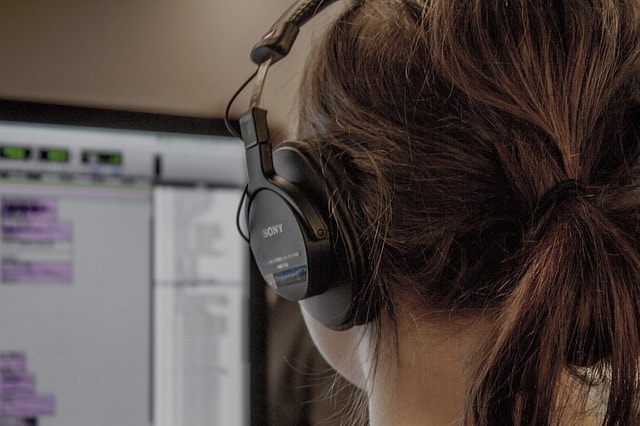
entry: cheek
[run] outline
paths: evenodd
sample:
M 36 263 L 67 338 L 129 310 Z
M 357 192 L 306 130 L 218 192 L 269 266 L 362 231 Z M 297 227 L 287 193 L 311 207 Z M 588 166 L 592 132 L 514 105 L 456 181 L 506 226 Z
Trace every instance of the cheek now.
M 345 331 L 334 331 L 324 326 L 313 318 L 301 307 L 305 323 L 312 339 L 317 348 L 327 362 L 340 374 L 352 383 L 362 389 L 366 389 L 366 373 L 370 367 L 370 349 L 366 326 L 357 326 Z

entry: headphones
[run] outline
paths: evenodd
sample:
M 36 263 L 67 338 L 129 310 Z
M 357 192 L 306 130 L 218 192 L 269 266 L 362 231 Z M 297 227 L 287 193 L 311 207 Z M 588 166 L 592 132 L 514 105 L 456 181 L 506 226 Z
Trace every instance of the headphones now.
M 290 7 L 253 48 L 250 59 L 259 66 L 255 74 L 242 86 L 238 93 L 255 77 L 250 110 L 240 118 L 241 137 L 245 144 L 248 179 L 245 204 L 248 238 L 254 259 L 263 278 L 280 296 L 292 301 L 299 301 L 307 313 L 328 328 L 342 330 L 371 321 L 376 309 L 358 309 L 363 284 L 367 278 L 366 257 L 357 243 L 357 236 L 350 219 L 347 205 L 338 195 L 336 179 L 330 165 L 322 164 L 303 141 L 286 141 L 272 149 L 267 121 L 267 111 L 259 107 L 262 91 L 268 67 L 288 54 L 301 26 L 336 0 L 301 0 Z

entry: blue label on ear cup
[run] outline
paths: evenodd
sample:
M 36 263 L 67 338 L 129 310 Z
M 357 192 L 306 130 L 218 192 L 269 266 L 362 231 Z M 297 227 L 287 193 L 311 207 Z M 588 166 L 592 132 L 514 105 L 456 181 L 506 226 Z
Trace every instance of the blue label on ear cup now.
M 273 279 L 277 288 L 285 287 L 288 286 L 307 282 L 307 274 L 308 270 L 307 265 L 304 265 L 296 267 L 281 271 L 273 274 Z

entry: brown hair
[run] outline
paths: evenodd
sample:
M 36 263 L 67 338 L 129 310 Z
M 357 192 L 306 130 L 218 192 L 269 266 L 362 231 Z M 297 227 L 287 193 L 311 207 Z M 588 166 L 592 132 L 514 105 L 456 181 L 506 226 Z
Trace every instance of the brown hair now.
M 352 213 L 362 251 L 368 252 L 370 275 L 357 302 L 363 310 L 380 305 L 394 318 L 394 301 L 401 295 L 418 295 L 425 312 L 470 312 L 493 317 L 495 326 L 468 392 L 465 422 L 472 424 L 546 424 L 560 420 L 559 383 L 563 373 L 581 374 L 587 386 L 608 385 L 605 424 L 630 424 L 637 414 L 640 383 L 640 192 L 635 164 L 640 150 L 640 3 L 636 0 L 437 0 L 369 1 L 354 4 L 330 29 L 325 40 L 312 55 L 300 96 L 300 134 L 340 176 L 340 190 Z

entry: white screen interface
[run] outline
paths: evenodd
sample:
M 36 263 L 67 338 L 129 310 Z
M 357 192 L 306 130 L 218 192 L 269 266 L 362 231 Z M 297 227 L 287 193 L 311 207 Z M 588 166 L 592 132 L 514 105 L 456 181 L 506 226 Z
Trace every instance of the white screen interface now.
M 235 216 L 244 177 L 242 144 L 224 137 L 186 135 L 0 122 L 0 426 L 146 425 L 245 425 L 249 423 L 248 252 L 235 227 Z

